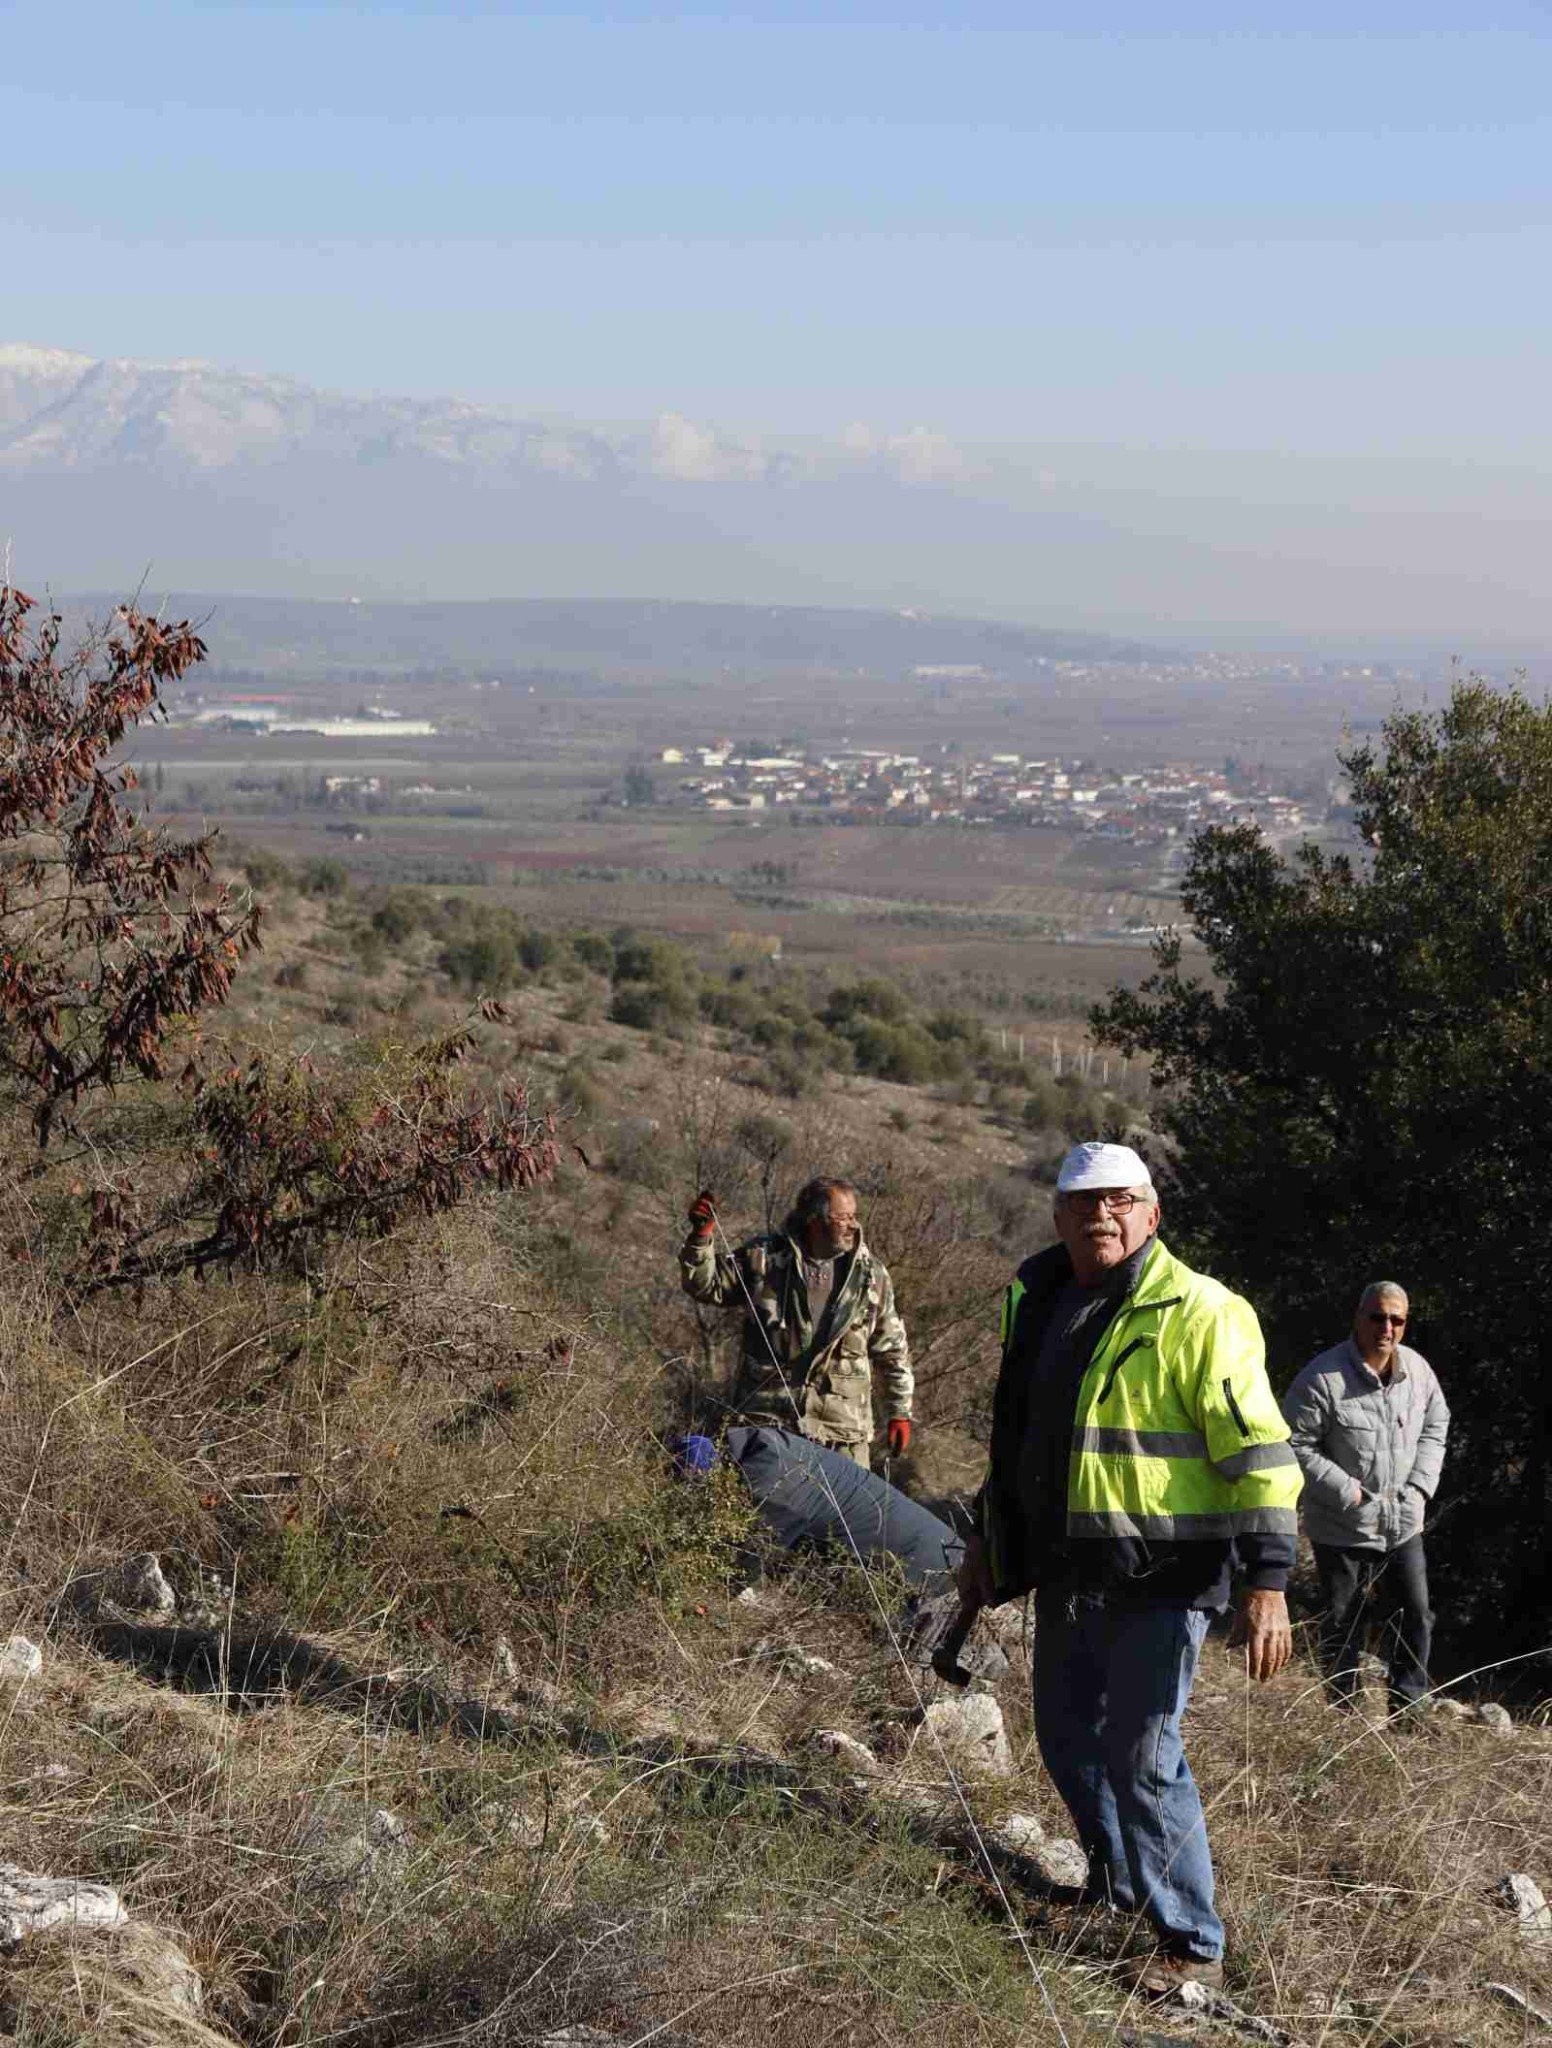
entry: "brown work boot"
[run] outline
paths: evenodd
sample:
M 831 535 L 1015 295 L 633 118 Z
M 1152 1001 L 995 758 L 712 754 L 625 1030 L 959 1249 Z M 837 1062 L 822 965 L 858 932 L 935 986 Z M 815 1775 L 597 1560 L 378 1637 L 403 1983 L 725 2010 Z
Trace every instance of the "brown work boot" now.
M 1189 1982 L 1213 1989 L 1221 1989 L 1225 1979 L 1222 1962 L 1204 1960 L 1160 1951 L 1150 1957 L 1136 1960 L 1126 1969 L 1126 1979 L 1133 1988 L 1151 1997 L 1167 1997 Z

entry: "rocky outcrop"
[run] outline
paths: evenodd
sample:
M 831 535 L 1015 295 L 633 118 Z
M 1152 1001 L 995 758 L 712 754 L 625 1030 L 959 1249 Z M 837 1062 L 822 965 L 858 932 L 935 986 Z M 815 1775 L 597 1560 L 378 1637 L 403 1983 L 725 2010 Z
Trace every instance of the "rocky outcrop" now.
M 116 1564 L 76 1573 L 66 1584 L 60 1596 L 60 1609 L 89 1621 L 166 1620 L 178 1613 L 178 1601 L 155 1553 L 138 1553 L 125 1557 Z
M 230 2038 L 209 2026 L 201 2016 L 205 1993 L 199 1973 L 176 1938 L 159 1927 L 131 1921 L 116 1891 L 103 1884 L 26 1872 L 0 1864 L 0 1939 L 10 1951 L 0 1989 L 0 2024 L 26 2038 L 59 2036 L 71 2031 L 97 2048 L 231 2048 Z

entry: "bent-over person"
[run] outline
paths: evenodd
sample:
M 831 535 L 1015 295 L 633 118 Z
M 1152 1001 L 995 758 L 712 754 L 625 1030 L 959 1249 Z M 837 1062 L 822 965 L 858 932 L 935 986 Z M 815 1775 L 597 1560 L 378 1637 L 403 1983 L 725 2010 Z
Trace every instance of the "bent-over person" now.
M 1381 1280 L 1363 1289 L 1349 1339 L 1314 1357 L 1295 1378 L 1282 1404 L 1305 1480 L 1303 1511 L 1326 1603 L 1322 1658 L 1336 1702 L 1351 1705 L 1360 1691 L 1360 1658 L 1371 1621 L 1380 1623 L 1380 1646 L 1393 1707 L 1410 1708 L 1427 1696 L 1432 1624 L 1423 1536 L 1427 1503 L 1438 1489 L 1450 1416 L 1438 1379 L 1425 1358 L 1401 1342 L 1409 1314 L 1408 1296 L 1399 1284 Z
M 887 1269 L 862 1239 L 854 1184 L 825 1175 L 801 1187 L 779 1230 L 751 1238 L 734 1249 L 719 1241 L 712 1197 L 702 1193 L 690 1210 L 690 1231 L 679 1253 L 683 1289 L 702 1304 L 742 1308 L 745 1321 L 731 1404 L 736 1420 L 798 1432 L 868 1467 L 874 1427 L 873 1374 L 882 1377 L 889 1452 L 902 1456 L 910 1444 L 914 1382 L 906 1334 Z

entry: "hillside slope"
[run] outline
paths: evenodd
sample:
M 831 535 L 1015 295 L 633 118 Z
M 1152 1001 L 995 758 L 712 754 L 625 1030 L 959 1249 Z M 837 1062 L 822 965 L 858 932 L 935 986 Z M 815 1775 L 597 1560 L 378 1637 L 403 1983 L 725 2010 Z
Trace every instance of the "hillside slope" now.
M 1543 1726 L 1440 1717 L 1409 1729 L 1330 1715 L 1306 1659 L 1256 1695 L 1213 1645 L 1190 1717 L 1232 1939 L 1231 2008 L 1142 2014 L 1116 1979 L 1130 1931 L 1052 1893 L 1069 1828 L 1030 1743 L 1023 1617 L 1000 1617 L 1009 1670 L 993 1687 L 1009 1746 L 943 1752 L 919 1716 L 944 1690 L 896 1653 L 897 1588 L 844 1562 L 752 1565 L 748 1505 L 732 1479 L 677 1484 L 658 1443 L 665 1429 L 716 1402 L 728 1335 L 678 1295 L 672 1257 L 687 1193 L 710 1182 L 739 1226 L 753 1226 L 815 1164 L 861 1178 L 868 1231 L 890 1258 L 923 1365 L 921 1455 L 895 1476 L 933 1493 L 975 1483 L 990 1358 L 989 1303 L 1014 1251 L 1039 1239 L 1046 1190 L 1028 1175 L 1033 1137 L 973 1087 L 829 1075 L 795 1096 L 759 1085 L 766 1061 L 733 1026 L 687 1017 L 621 1022 L 599 977 L 547 964 L 517 974 L 475 1057 L 565 1104 L 569 1158 L 554 1181 L 346 1245 L 311 1268 L 64 1298 L 46 1260 L 9 1259 L 0 1299 L 6 1377 L 0 1481 L 9 1536 L 0 1632 L 41 1646 L 41 1670 L 6 1660 L 1 1861 L 20 1870 L 111 1887 L 129 1923 L 26 1933 L 0 1982 L 0 2021 L 18 2042 L 408 2048 L 436 2043 L 994 2044 L 1244 2038 L 1501 2048 L 1527 2038 L 1528 2016 L 1493 1985 L 1552 2009 L 1552 1950 L 1496 1891 L 1515 1872 L 1547 1884 L 1552 1742 Z M 367 1075 L 389 1039 L 444 1024 L 467 1004 L 426 931 L 372 926 L 367 901 L 280 891 L 267 947 L 222 1028 Z M 12 1254 L 70 1192 L 31 1172 L 18 1145 L 0 1194 Z M 80 1574 L 151 1553 L 160 1569 L 81 1586 Z

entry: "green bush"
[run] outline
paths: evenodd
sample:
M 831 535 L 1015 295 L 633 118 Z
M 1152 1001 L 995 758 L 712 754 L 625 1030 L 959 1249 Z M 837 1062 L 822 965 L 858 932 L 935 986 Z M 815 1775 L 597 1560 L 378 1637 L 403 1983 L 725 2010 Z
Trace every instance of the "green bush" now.
M 989 1039 L 985 1027 L 977 1017 L 962 1011 L 940 1008 L 927 1019 L 926 1030 L 942 1047 L 954 1049 L 963 1061 L 983 1059 L 989 1049 Z
M 372 910 L 370 924 L 388 946 L 401 947 L 423 923 L 422 901 L 408 890 L 394 890 Z
M 305 896 L 324 898 L 338 897 L 346 891 L 349 885 L 349 873 L 342 863 L 332 858 L 322 857 L 312 859 L 303 864 L 296 878 L 298 890 Z
M 603 974 L 611 974 L 614 968 L 615 950 L 611 941 L 602 934 L 588 931 L 570 933 L 570 946 L 575 958 L 586 967 Z
M 471 995 L 498 996 L 515 982 L 520 972 L 516 943 L 509 934 L 486 930 L 444 947 L 438 957 L 438 967 L 460 989 Z
M 698 1013 L 698 975 L 685 950 L 669 941 L 622 932 L 615 935 L 614 950 L 615 991 L 609 1013 L 612 1020 L 640 1029 L 660 1030 L 683 1025 Z
M 641 1030 L 660 1030 L 694 1015 L 694 1000 L 687 989 L 666 987 L 652 982 L 632 982 L 616 990 L 609 1008 L 610 1021 Z
M 671 942 L 656 938 L 625 935 L 615 941 L 613 973 L 616 981 L 685 982 L 692 978 L 693 971 L 683 950 Z
M 241 868 L 244 877 L 253 888 L 263 891 L 276 892 L 291 884 L 294 878 L 288 864 L 279 857 L 262 848 L 254 848 L 244 853 Z
M 915 1024 L 890 1024 L 865 1015 L 854 1022 L 846 1034 L 853 1048 L 858 1071 L 909 1085 L 920 1085 L 940 1077 L 944 1066 L 942 1048 Z
M 889 1023 L 899 1022 L 907 1016 L 909 1007 L 906 997 L 894 984 L 874 978 L 832 989 L 823 1014 L 824 1021 L 833 1028 L 843 1026 L 854 1019 L 863 1018 Z
M 587 1603 L 589 1621 L 598 1621 L 646 1594 L 676 1619 L 688 1611 L 696 1596 L 727 1584 L 756 1526 L 754 1508 L 746 1486 L 734 1469 L 724 1465 L 703 1479 L 682 1483 L 667 1479 L 653 1497 L 612 1515 L 580 1524 L 570 1520 L 532 1543 L 522 1559 L 525 1598 Z
M 381 933 L 370 923 L 357 928 L 352 937 L 352 944 L 362 972 L 371 978 L 377 976 L 387 964 L 388 946 Z
M 560 1076 L 559 1093 L 562 1101 L 578 1112 L 589 1113 L 596 1110 L 603 1098 L 594 1076 L 585 1063 L 580 1060 L 572 1060 Z
M 787 1100 L 799 1100 L 813 1093 L 816 1086 L 816 1072 L 812 1066 L 789 1052 L 775 1052 L 759 1063 L 747 1077 L 752 1084 L 768 1093 Z
M 522 935 L 517 944 L 517 956 L 524 969 L 533 974 L 539 974 L 547 968 L 557 965 L 563 958 L 566 950 L 564 942 L 551 933 L 543 930 L 529 930 Z

